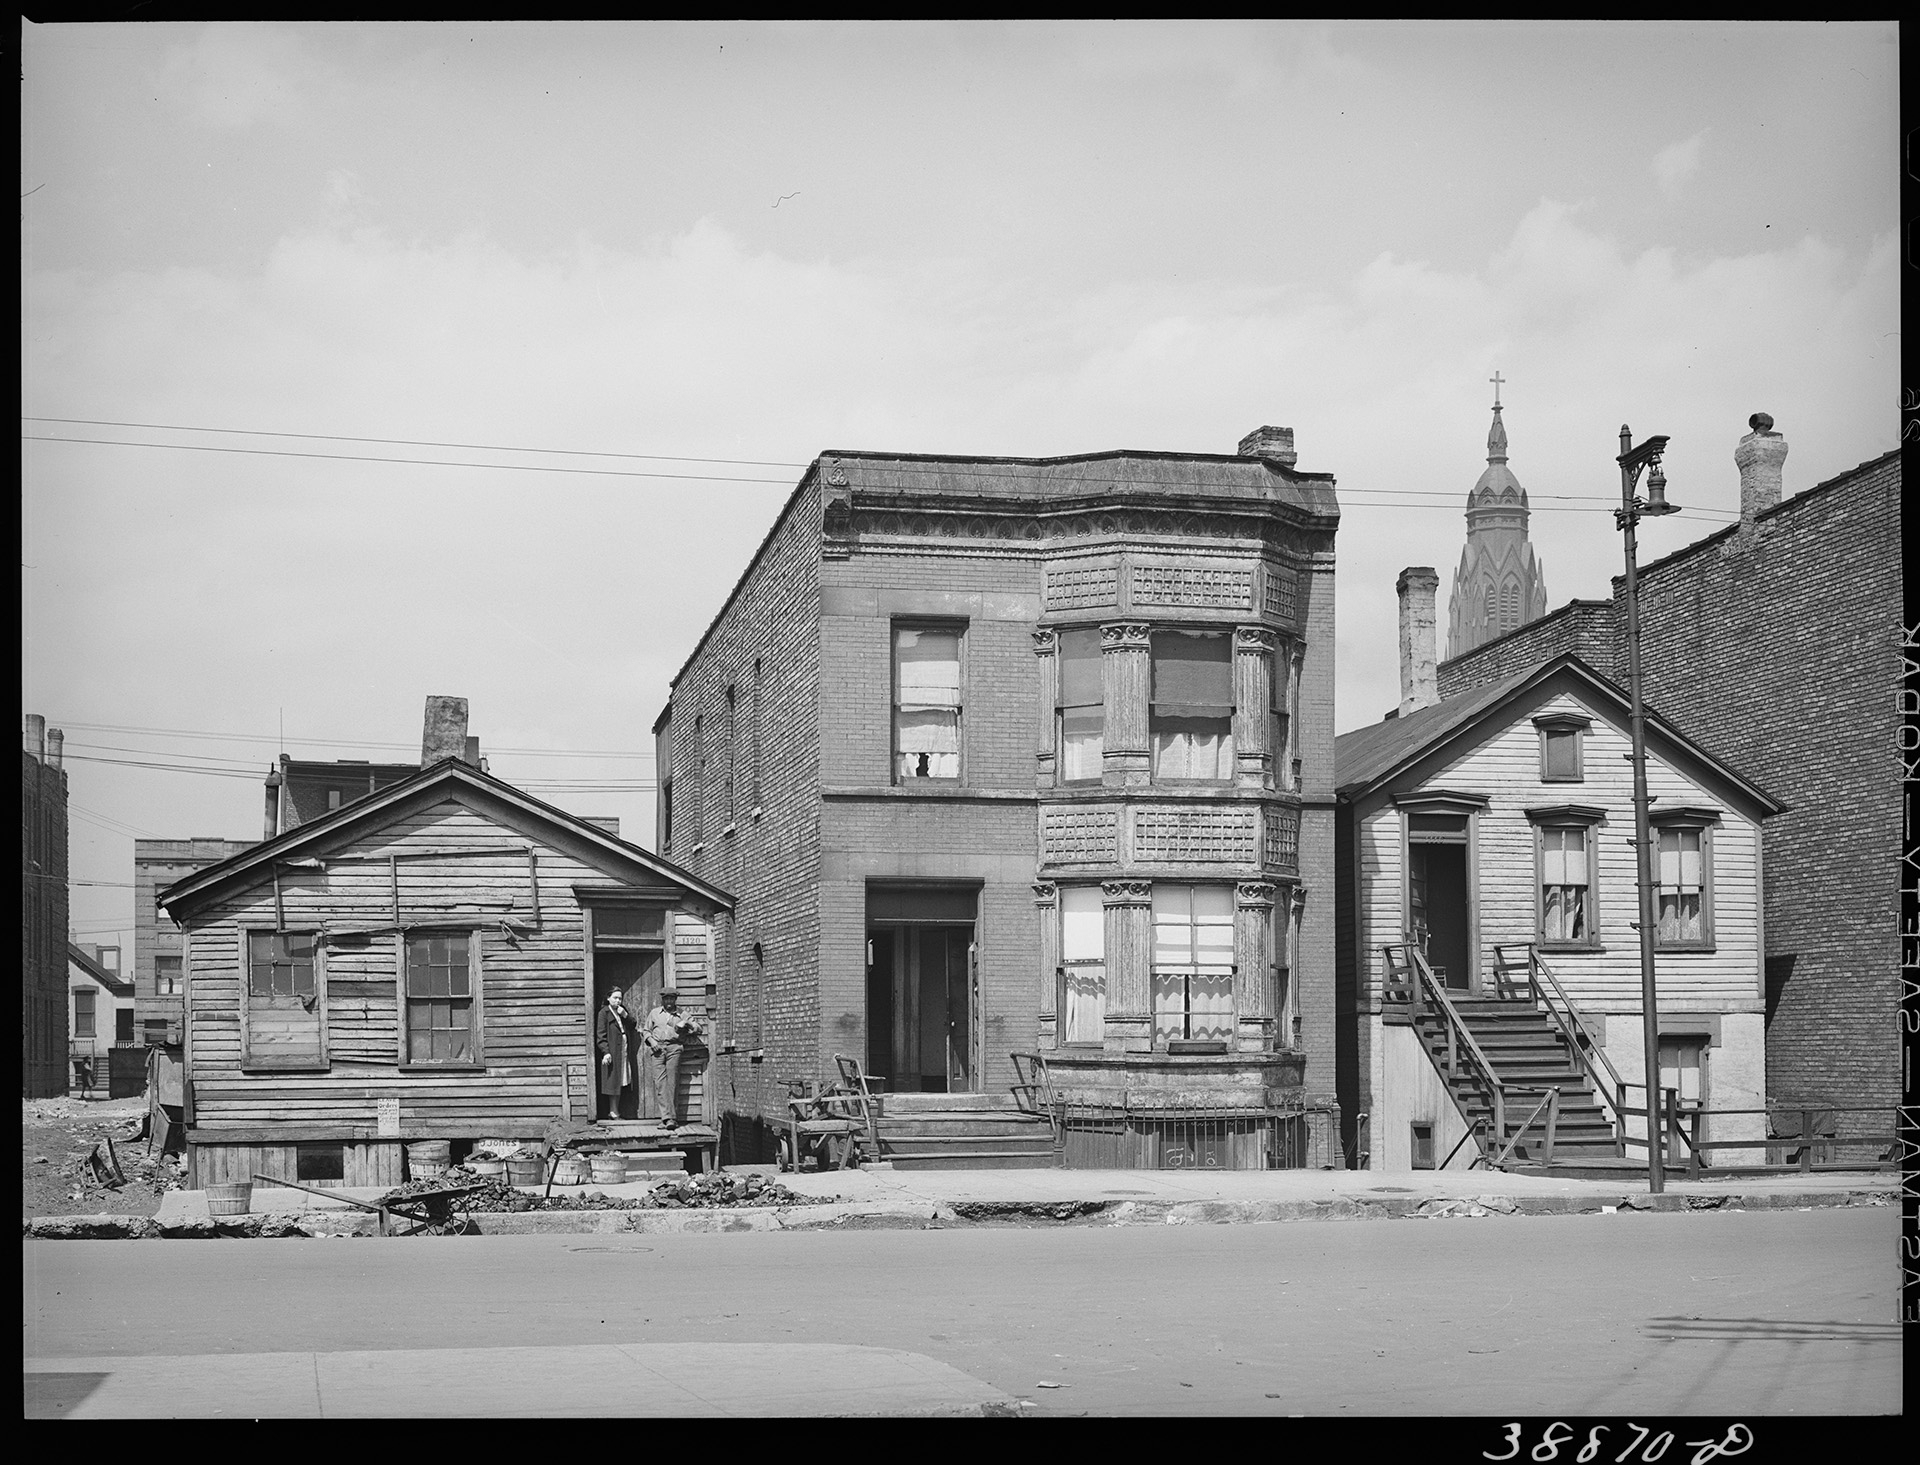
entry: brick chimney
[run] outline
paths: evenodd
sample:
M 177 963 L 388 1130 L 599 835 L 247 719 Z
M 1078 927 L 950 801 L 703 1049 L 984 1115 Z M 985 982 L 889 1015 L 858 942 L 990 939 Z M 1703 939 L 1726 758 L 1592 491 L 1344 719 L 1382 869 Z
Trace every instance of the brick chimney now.
M 1741 523 L 1749 526 L 1759 513 L 1778 504 L 1782 494 L 1782 467 L 1788 452 L 1788 445 L 1780 433 L 1773 431 L 1773 419 L 1767 413 L 1756 413 L 1749 420 L 1750 432 L 1739 440 L 1733 456 L 1741 479 Z
M 38 761 L 44 762 L 46 754 L 46 724 L 44 716 L 37 714 L 26 714 L 23 732 L 23 748 Z
M 279 832 L 279 796 L 283 781 L 283 774 L 275 766 L 266 776 L 264 790 L 264 838 L 271 841 Z
M 1399 603 L 1399 652 L 1401 700 L 1397 711 L 1401 717 L 1439 702 L 1437 687 L 1436 595 L 1439 577 L 1432 567 L 1409 567 L 1402 570 L 1396 584 Z
M 64 735 L 62 730 L 55 728 L 48 731 L 46 740 L 47 754 L 46 761 L 48 766 L 55 769 L 61 768 L 63 757 Z
M 1296 463 L 1293 429 L 1285 427 L 1260 426 L 1239 440 L 1238 456 L 1263 459 L 1290 468 Z
M 467 752 L 468 703 L 466 698 L 429 695 L 426 701 L 421 762 L 423 768 L 450 758 L 465 760 Z

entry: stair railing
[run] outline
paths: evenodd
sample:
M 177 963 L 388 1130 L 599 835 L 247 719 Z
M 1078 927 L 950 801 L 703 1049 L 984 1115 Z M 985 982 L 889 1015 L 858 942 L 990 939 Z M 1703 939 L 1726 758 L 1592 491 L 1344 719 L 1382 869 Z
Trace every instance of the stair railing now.
M 1627 1138 L 1625 1084 L 1580 1014 L 1533 944 L 1493 945 L 1498 990 L 1504 998 L 1509 987 L 1520 985 L 1511 980 L 1511 972 L 1525 969 L 1527 1000 L 1544 1007 L 1595 1092 L 1613 1113 L 1616 1157 L 1625 1158 Z M 1509 954 L 1516 951 L 1525 953 L 1521 958 Z
M 1389 971 L 1384 993 L 1388 1001 L 1407 1001 L 1411 1017 L 1417 1022 L 1429 1005 L 1442 1018 L 1446 1041 L 1445 1074 L 1450 1079 L 1463 1076 L 1486 1096 L 1493 1116 L 1493 1132 L 1496 1142 L 1505 1136 L 1506 1089 L 1494 1067 L 1469 1030 L 1418 946 L 1411 941 L 1384 945 L 1382 949 Z
M 1542 1159 L 1543 1163 L 1552 1164 L 1556 1140 L 1560 1098 L 1558 1086 L 1549 1086 L 1544 1092 L 1540 1102 L 1509 1138 L 1497 1156 L 1491 1162 L 1492 1168 L 1501 1168 L 1530 1128 L 1544 1111 L 1546 1118 Z M 1515 1093 L 1532 1091 L 1515 1089 Z
M 1016 1082 L 1010 1086 L 1017 1106 L 1024 1111 L 1042 1113 L 1048 1121 L 1057 1163 L 1064 1163 L 1060 1159 L 1064 1146 L 1060 1111 L 1053 1094 L 1047 1057 L 1039 1052 L 1024 1053 L 1016 1052 L 1008 1054 L 1014 1065 Z

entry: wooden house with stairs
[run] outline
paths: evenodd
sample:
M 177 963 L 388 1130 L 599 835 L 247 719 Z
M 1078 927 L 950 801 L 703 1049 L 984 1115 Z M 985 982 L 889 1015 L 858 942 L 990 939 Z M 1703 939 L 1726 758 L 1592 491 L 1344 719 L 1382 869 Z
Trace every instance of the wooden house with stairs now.
M 1645 1168 L 1647 1113 L 1628 704 L 1624 691 L 1570 654 L 1443 702 L 1432 693 L 1433 572 L 1410 570 L 1401 577 L 1402 706 L 1385 720 L 1336 739 L 1338 1089 L 1348 1153 L 1357 1167 L 1399 1171 L 1489 1164 L 1603 1172 Z M 1760 822 L 1783 807 L 1736 772 L 1703 752 L 1647 708 L 1647 773 L 1653 804 L 1659 1090 L 1678 1096 L 1681 1135 L 1661 1130 L 1669 1162 L 1690 1163 L 1689 1143 L 1710 1142 L 1719 1165 L 1764 1159 L 1726 1142 L 1764 1136 L 1765 1068 Z

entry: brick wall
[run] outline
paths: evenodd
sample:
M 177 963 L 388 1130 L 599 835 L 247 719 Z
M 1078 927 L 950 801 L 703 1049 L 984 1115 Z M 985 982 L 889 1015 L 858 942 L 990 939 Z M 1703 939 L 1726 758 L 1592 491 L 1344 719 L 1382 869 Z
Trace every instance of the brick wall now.
M 67 1092 L 68 1054 L 67 944 L 69 920 L 67 800 L 67 775 L 22 749 L 23 878 L 22 976 L 23 994 L 23 1098 L 57 1097 Z
M 1901 621 L 1900 458 L 1896 451 L 1786 500 L 1746 526 L 1723 531 L 1641 570 L 1642 661 L 1645 701 L 1689 737 L 1790 807 L 1764 825 L 1763 846 L 1768 1003 L 1768 1091 L 1777 1098 L 1892 1104 L 1899 1096 L 1896 890 L 1901 820 L 1896 735 Z M 1557 614 L 1441 667 L 1442 695 L 1453 695 L 1577 646 L 1575 634 L 1616 649 L 1594 666 L 1624 683 L 1624 584 L 1616 578 L 1604 635 L 1595 613 Z
M 820 702 L 819 597 L 821 503 L 817 482 L 811 476 L 794 495 L 733 597 L 675 681 L 665 739 L 670 747 L 675 806 L 669 858 L 736 897 L 737 909 L 715 923 L 712 1003 L 715 1103 L 727 1135 L 730 1161 L 758 1158 L 751 1123 L 771 1098 L 780 1110 L 786 1093 L 774 1078 L 814 1073 L 818 1034 Z M 726 807 L 726 690 L 735 687 L 733 806 Z M 698 776 L 704 740 L 708 776 Z
M 1438 693 L 1444 699 L 1521 672 L 1566 653 L 1573 653 L 1603 674 L 1611 675 L 1615 652 L 1614 610 L 1612 601 L 1575 600 L 1556 610 L 1468 653 L 1441 663 L 1438 669 Z

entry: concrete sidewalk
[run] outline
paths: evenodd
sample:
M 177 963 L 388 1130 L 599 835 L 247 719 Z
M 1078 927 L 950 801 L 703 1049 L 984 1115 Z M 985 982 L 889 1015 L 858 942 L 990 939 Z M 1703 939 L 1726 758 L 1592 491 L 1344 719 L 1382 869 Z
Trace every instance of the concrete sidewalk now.
M 1899 1176 L 1890 1172 L 1819 1173 L 1670 1182 L 1664 1196 L 1648 1196 L 1643 1182 L 1558 1179 L 1483 1170 L 1392 1174 L 1346 1171 L 893 1170 L 883 1167 L 777 1176 L 780 1184 L 815 1203 L 785 1207 L 480 1213 L 473 1218 L 477 1235 L 728 1232 L 982 1224 L 1208 1224 L 1375 1218 L 1431 1218 L 1496 1214 L 1552 1215 L 1645 1210 L 1774 1209 L 1890 1204 L 1899 1192 Z M 373 1200 L 379 1189 L 342 1189 L 340 1199 L 284 1188 L 261 1188 L 251 1197 L 254 1215 L 288 1218 L 303 1234 L 372 1235 L 376 1219 L 344 1199 Z M 152 1223 L 108 1223 L 105 1218 L 46 1218 L 28 1225 L 26 1234 L 54 1236 L 217 1235 L 203 1192 L 171 1192 Z M 658 1182 L 637 1181 L 621 1185 L 556 1188 L 554 1193 L 638 1198 Z
M 26 1418 L 780 1417 L 952 1415 L 1016 1411 L 1005 1393 L 922 1353 L 842 1344 L 682 1343 L 411 1350 L 25 1359 Z M 749 1388 L 725 1388 L 726 1380 L 752 1380 Z

